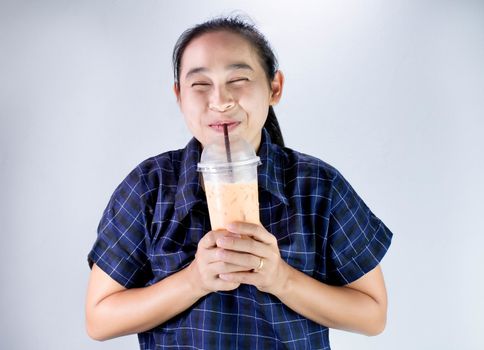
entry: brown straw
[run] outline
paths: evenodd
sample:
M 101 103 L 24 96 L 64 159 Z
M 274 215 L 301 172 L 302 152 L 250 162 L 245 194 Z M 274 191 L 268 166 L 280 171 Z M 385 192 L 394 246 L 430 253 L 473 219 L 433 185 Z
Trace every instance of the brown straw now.
M 227 124 L 223 124 L 224 130 L 224 135 L 225 145 L 227 161 L 229 163 L 233 162 L 232 161 L 231 157 L 230 142 L 228 132 L 228 126 Z

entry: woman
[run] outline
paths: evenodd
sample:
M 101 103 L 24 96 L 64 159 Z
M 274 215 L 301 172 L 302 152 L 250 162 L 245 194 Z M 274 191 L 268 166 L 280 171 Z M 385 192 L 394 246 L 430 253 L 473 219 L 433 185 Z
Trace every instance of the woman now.
M 254 347 L 264 349 L 329 349 L 328 328 L 338 328 L 374 336 L 384 330 L 387 308 L 386 291 L 379 263 L 390 245 L 392 234 L 380 220 L 376 218 L 337 170 L 320 160 L 284 147 L 282 136 L 272 107 L 281 99 L 284 83 L 283 74 L 278 70 L 275 57 L 264 37 L 251 25 L 237 18 L 218 18 L 194 27 L 182 34 L 174 49 L 175 95 L 188 127 L 194 137 L 184 149 L 164 153 L 146 160 L 133 170 L 115 191 L 100 222 L 97 239 L 88 257 L 92 267 L 86 305 L 87 331 L 92 338 L 100 340 L 138 332 L 141 348 L 221 349 Z M 263 162 L 258 171 L 261 226 L 237 221 L 224 230 L 211 231 L 205 195 L 196 168 L 203 146 L 222 136 L 225 123 L 232 135 L 239 135 L 251 143 Z

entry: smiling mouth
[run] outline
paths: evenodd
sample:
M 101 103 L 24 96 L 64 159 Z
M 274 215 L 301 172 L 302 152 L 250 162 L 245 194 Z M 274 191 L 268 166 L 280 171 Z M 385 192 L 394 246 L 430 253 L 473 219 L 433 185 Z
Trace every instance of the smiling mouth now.
M 211 124 L 208 126 L 212 129 L 218 132 L 224 133 L 224 125 L 226 124 L 229 132 L 237 127 L 240 123 L 241 122 L 216 122 L 218 123 Z

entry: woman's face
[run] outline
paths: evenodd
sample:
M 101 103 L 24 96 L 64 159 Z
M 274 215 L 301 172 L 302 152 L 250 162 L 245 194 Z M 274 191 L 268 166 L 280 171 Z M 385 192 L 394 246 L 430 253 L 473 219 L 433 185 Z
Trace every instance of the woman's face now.
M 283 77 L 279 71 L 273 81 L 269 84 L 268 79 L 262 67 L 257 54 L 248 41 L 236 34 L 225 31 L 204 34 L 191 41 L 186 48 L 182 57 L 179 78 L 179 86 L 175 84 L 175 91 L 180 108 L 190 131 L 204 146 L 224 136 L 223 124 L 227 124 L 230 135 L 237 135 L 242 137 L 252 144 L 257 151 L 261 140 L 261 131 L 267 117 L 269 106 L 278 102 L 282 93 Z

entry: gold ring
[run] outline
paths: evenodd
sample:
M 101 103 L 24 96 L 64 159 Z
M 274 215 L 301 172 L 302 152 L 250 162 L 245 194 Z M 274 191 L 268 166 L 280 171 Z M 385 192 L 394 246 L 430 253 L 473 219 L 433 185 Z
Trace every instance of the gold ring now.
M 262 258 L 260 258 L 260 261 L 258 267 L 257 266 L 256 271 L 259 271 L 263 268 L 264 264 L 264 259 Z

